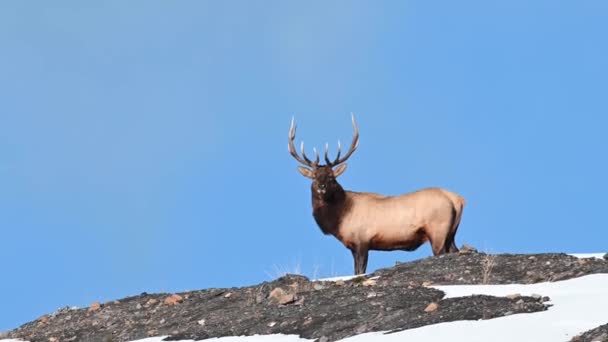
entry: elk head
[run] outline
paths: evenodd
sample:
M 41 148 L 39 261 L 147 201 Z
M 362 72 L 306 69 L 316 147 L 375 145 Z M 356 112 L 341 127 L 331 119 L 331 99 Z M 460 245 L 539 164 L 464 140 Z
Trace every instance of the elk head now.
M 306 156 L 304 148 L 303 140 L 300 147 L 301 157 L 297 152 L 294 144 L 296 129 L 293 117 L 289 132 L 288 149 L 289 153 L 299 162 L 305 166 L 298 166 L 298 171 L 304 176 L 313 180 L 312 187 L 313 195 L 321 199 L 326 199 L 331 196 L 340 186 L 335 179 L 344 172 L 347 166 L 345 162 L 352 154 L 358 146 L 358 137 L 359 139 L 358 127 L 352 114 L 352 122 L 354 129 L 354 136 L 350 147 L 345 155 L 341 158 L 341 146 L 338 140 L 338 150 L 336 158 L 332 161 L 328 157 L 329 147 L 326 143 L 325 150 L 325 165 L 319 165 L 320 157 L 318 151 L 314 147 L 315 161 L 311 160 Z

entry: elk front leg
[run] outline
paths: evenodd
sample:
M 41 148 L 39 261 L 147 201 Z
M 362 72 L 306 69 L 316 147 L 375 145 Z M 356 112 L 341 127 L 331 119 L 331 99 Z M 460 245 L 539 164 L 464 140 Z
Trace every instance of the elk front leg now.
M 367 266 L 368 258 L 368 246 L 356 246 L 351 250 L 354 260 L 354 271 L 355 275 L 365 274 Z

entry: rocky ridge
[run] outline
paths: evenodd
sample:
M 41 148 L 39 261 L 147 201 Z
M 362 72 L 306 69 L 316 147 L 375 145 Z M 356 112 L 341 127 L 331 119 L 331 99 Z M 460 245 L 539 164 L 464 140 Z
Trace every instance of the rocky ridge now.
M 444 293 L 429 285 L 534 283 L 567 279 L 594 273 L 608 273 L 608 261 L 599 259 L 581 259 L 564 254 L 485 254 L 465 249 L 462 253 L 439 256 L 403 263 L 346 281 L 311 281 L 304 276 L 291 275 L 253 286 L 238 288 L 210 289 L 173 294 L 143 294 L 105 303 L 93 303 L 89 308 L 65 308 L 39 318 L 5 334 L 9 338 L 19 338 L 34 342 L 65 342 L 76 341 L 99 342 L 120 342 L 155 336 L 169 336 L 167 340 L 191 339 L 195 340 L 223 336 L 265 334 L 296 334 L 306 338 L 327 342 L 366 332 L 381 331 L 391 332 L 448 321 L 488 319 L 509 315 L 547 310 L 549 299 L 541 294 L 530 296 L 511 295 L 506 297 L 474 296 L 444 299 Z M 606 327 L 602 325 L 597 332 L 589 332 L 589 338 L 605 335 Z M 584 333 L 574 341 L 589 341 Z

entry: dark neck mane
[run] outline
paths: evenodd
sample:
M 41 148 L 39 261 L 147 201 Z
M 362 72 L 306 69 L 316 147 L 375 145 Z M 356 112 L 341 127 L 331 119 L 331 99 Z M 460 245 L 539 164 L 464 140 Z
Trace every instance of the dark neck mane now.
M 338 185 L 337 188 L 334 188 L 331 193 L 322 198 L 318 197 L 313 188 L 312 193 L 313 216 L 316 222 L 323 233 L 327 235 L 329 234 L 338 237 L 340 224 L 344 214 L 348 208 L 348 200 L 345 192 L 342 187 Z

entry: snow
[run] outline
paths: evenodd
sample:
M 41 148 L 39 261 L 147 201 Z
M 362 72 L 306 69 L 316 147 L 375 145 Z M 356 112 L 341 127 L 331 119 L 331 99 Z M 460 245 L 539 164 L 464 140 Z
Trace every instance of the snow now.
M 387 342 L 409 340 L 440 341 L 458 336 L 466 336 L 466 340 L 471 342 L 476 341 L 566 341 L 581 333 L 607 323 L 608 319 L 605 308 L 608 303 L 608 274 L 596 274 L 559 282 L 524 285 L 492 285 L 434 286 L 446 293 L 446 298 L 466 296 L 473 294 L 482 294 L 500 296 L 518 293 L 524 295 L 538 294 L 550 297 L 552 306 L 547 311 L 527 314 L 518 314 L 489 320 L 471 321 L 459 321 L 426 326 L 393 334 L 371 333 L 356 336 L 343 340 L 349 342 L 378 341 Z
M 572 254 L 568 254 L 570 255 L 579 258 L 592 258 L 603 259 L 604 255 L 606 255 L 606 253 L 574 253 Z
M 328 278 L 316 279 L 312 281 L 321 282 L 325 282 L 334 281 L 332 282 L 341 281 L 346 281 L 361 277 L 366 277 L 366 280 L 367 279 L 374 280 L 379 279 L 379 276 L 376 276 L 367 278 L 367 274 L 361 274 L 357 275 L 345 276 L 340 276 Z
M 202 340 L 197 342 L 207 341 L 212 342 L 291 342 L 310 341 L 312 340 L 303 339 L 295 335 L 284 335 L 278 334 L 276 335 L 260 335 L 248 336 L 230 337 L 214 338 Z M 161 342 L 166 336 L 161 337 L 157 337 L 149 338 L 138 340 L 132 342 Z M 181 340 L 175 342 L 195 342 L 192 340 Z M 4 342 L 4 340 L 0 340 L 0 342 Z
M 468 296 L 475 294 L 481 294 L 497 296 L 504 296 L 512 294 L 549 296 L 553 305 L 547 311 L 525 314 L 519 314 L 487 320 L 471 321 L 460 321 L 436 324 L 389 334 L 378 332 L 363 334 L 344 339 L 343 342 L 394 342 L 408 340 L 434 342 L 452 340 L 458 335 L 470 342 L 490 340 L 494 342 L 509 341 L 566 341 L 581 333 L 607 323 L 608 319 L 605 309 L 608 305 L 608 274 L 595 274 L 563 281 L 522 285 L 515 284 L 503 285 L 463 285 L 433 286 L 447 293 L 445 298 Z M 224 342 L 291 342 L 312 341 L 293 335 L 258 335 L 246 337 L 228 337 L 207 339 L 203 341 Z M 582 258 L 603 258 L 604 252 L 595 254 L 570 254 Z M 166 336 L 161 336 L 133 341 L 134 342 L 160 342 Z M 353 277 L 328 278 L 322 281 L 348 279 Z M 10 339 L 0 339 L 0 342 L 24 342 Z M 194 342 L 191 340 L 183 340 L 180 342 Z
M 342 280 L 343 281 L 347 281 L 356 278 L 360 276 L 366 276 L 366 274 L 362 274 L 364 275 L 359 275 L 341 276 L 332 277 L 328 278 L 316 279 L 313 281 L 320 281 L 318 282 L 327 281 L 338 281 Z

